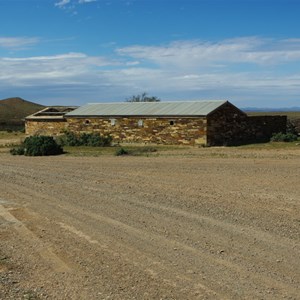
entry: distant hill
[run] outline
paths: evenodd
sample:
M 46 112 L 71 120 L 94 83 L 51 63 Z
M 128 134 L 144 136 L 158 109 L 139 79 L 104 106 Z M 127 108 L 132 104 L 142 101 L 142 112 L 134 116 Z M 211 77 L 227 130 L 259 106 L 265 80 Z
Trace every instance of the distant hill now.
M 38 111 L 44 108 L 44 106 L 39 104 L 28 101 L 18 97 L 14 97 L 16 98 L 11 98 L 0 100 L 0 125 L 2 128 L 5 127 L 9 127 L 12 125 L 23 125 L 24 123 L 24 118 L 29 115 Z
M 275 108 L 271 108 L 263 107 L 265 108 L 249 107 L 245 107 L 241 109 L 246 112 L 300 112 L 300 107 L 289 107 Z

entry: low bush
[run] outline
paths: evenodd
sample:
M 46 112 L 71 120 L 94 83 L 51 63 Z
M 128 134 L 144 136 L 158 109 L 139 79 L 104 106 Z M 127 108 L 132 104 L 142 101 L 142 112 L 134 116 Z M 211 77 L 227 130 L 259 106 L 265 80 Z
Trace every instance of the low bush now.
M 87 133 L 77 134 L 70 132 L 64 132 L 66 133 L 62 136 L 58 137 L 57 140 L 60 145 L 67 146 L 81 146 L 100 147 L 104 147 L 111 146 L 112 141 L 112 137 L 110 136 L 101 136 L 100 134 L 96 133 Z
M 17 146 L 11 149 L 10 148 L 10 153 L 13 155 L 23 155 L 25 154 L 25 150 L 23 145 L 19 145 L 21 146 Z
M 117 151 L 115 153 L 116 157 L 117 156 L 127 155 L 128 153 L 128 151 L 123 148 L 121 148 L 117 149 Z
M 116 156 L 126 155 L 137 156 L 148 156 L 149 154 L 150 153 L 157 152 L 157 149 L 153 147 L 149 147 L 145 146 L 147 147 L 134 147 L 130 149 L 119 148 L 115 153 Z
M 134 148 L 130 150 L 129 154 L 133 156 L 148 156 L 150 152 L 151 153 L 157 152 L 157 149 L 153 147 L 149 146 L 144 146 L 146 147 L 134 147 Z
M 282 132 L 274 134 L 273 134 L 271 138 L 271 141 L 274 142 L 292 142 L 297 140 L 297 135 L 296 135 L 292 133 L 280 133 Z
M 30 136 L 32 137 L 27 137 L 21 145 L 13 148 L 9 151 L 12 155 L 16 155 L 37 156 L 41 156 L 58 155 L 63 153 L 63 148 L 52 138 L 54 137 L 46 136 Z

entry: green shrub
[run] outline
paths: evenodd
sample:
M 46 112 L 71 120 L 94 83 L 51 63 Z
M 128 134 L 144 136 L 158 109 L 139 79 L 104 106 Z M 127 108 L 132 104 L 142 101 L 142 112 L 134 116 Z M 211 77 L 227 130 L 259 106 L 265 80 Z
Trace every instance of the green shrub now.
M 137 146 L 139 147 L 134 147 L 130 149 L 125 149 L 121 147 L 122 148 L 117 149 L 116 153 L 114 154 L 117 156 L 123 155 L 138 156 L 148 156 L 149 153 L 157 152 L 157 149 L 153 147 L 141 147 Z
M 63 140 L 63 145 L 70 146 L 79 146 L 80 144 L 80 142 L 78 136 L 71 132 L 66 132 L 61 138 L 62 142 Z
M 128 151 L 121 147 L 122 148 L 117 149 L 117 151 L 115 153 L 116 157 L 117 156 L 127 155 L 128 153 Z
M 274 134 L 273 134 L 271 138 L 271 141 L 274 142 L 292 142 L 297 140 L 297 135 L 296 135 L 292 133 L 280 133 L 282 132 Z
M 92 133 L 90 134 L 86 134 L 86 144 L 87 146 L 96 147 L 102 147 L 111 146 L 112 138 L 111 136 L 102 136 L 96 133 Z
M 53 138 L 54 137 L 46 136 L 30 136 L 32 137 L 27 137 L 21 145 L 10 150 L 10 153 L 13 155 L 39 156 L 57 155 L 63 153 L 63 148 L 59 145 L 56 142 Z
M 13 155 L 23 155 L 25 154 L 25 150 L 23 145 L 22 145 L 15 147 L 11 149 L 10 148 L 10 153 Z
M 66 133 L 62 136 L 58 137 L 57 140 L 60 145 L 67 146 L 85 146 L 98 147 L 102 147 L 111 146 L 112 141 L 112 137 L 108 135 L 109 136 L 101 136 L 100 134 L 96 133 L 87 133 L 77 134 L 70 132 L 64 132 Z

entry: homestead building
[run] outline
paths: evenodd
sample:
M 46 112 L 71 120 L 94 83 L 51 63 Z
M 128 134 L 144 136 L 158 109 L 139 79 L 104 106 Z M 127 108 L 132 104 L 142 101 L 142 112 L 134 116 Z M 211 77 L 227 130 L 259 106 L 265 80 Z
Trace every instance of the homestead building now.
M 76 106 L 64 107 L 66 106 L 53 106 L 51 107 L 47 107 L 25 118 L 25 133 L 28 135 L 51 135 L 53 136 L 61 134 L 66 130 L 67 126 L 67 121 L 64 116 L 67 113 L 77 108 Z
M 125 143 L 144 143 L 167 144 L 199 145 L 210 146 L 240 144 L 251 142 L 268 140 L 273 133 L 286 131 L 286 116 L 267 116 L 251 117 L 229 102 L 216 100 L 214 101 L 155 102 L 134 102 L 112 103 L 94 103 L 85 105 L 78 108 L 69 107 L 64 110 L 55 108 L 49 108 L 27 117 L 25 121 L 27 135 L 41 134 L 56 135 L 62 134 L 66 130 L 76 133 L 91 132 L 98 132 L 102 135 L 111 135 L 114 142 Z

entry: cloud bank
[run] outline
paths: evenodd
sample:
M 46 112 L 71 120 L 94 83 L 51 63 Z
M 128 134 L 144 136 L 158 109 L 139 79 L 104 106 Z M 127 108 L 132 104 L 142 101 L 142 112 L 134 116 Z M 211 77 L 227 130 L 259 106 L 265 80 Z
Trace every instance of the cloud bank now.
M 271 106 L 276 106 L 276 101 L 286 101 L 287 105 L 295 105 L 299 101 L 300 89 L 300 39 L 295 38 L 278 40 L 255 37 L 246 37 L 217 41 L 177 41 L 164 45 L 136 45 L 115 48 L 113 58 L 104 56 L 91 56 L 84 53 L 66 53 L 50 56 L 20 57 L 0 57 L 0 89 L 5 90 L 9 89 L 27 93 L 35 91 L 32 95 L 38 91 L 41 98 L 48 102 L 52 99 L 70 99 L 74 105 L 94 101 L 122 100 L 131 95 L 145 91 L 167 100 L 220 99 L 228 99 L 241 106 L 267 106 L 261 100 L 269 101 Z M 14 43 L 11 39 L 11 44 L 21 46 L 21 38 Z M 7 45 L 9 40 L 0 40 L 0 46 Z M 33 37 L 32 43 L 36 42 Z
M 122 48 L 117 50 L 118 54 L 135 58 L 149 60 L 159 65 L 173 65 L 177 67 L 205 66 L 208 65 L 213 66 L 217 66 L 221 63 L 247 63 L 260 65 L 273 64 L 278 64 L 284 62 L 292 61 L 300 59 L 300 41 L 296 39 L 276 41 L 273 40 L 261 39 L 254 37 L 248 38 L 239 38 L 217 42 L 185 41 L 177 41 L 165 46 L 142 46 L 138 45 Z

